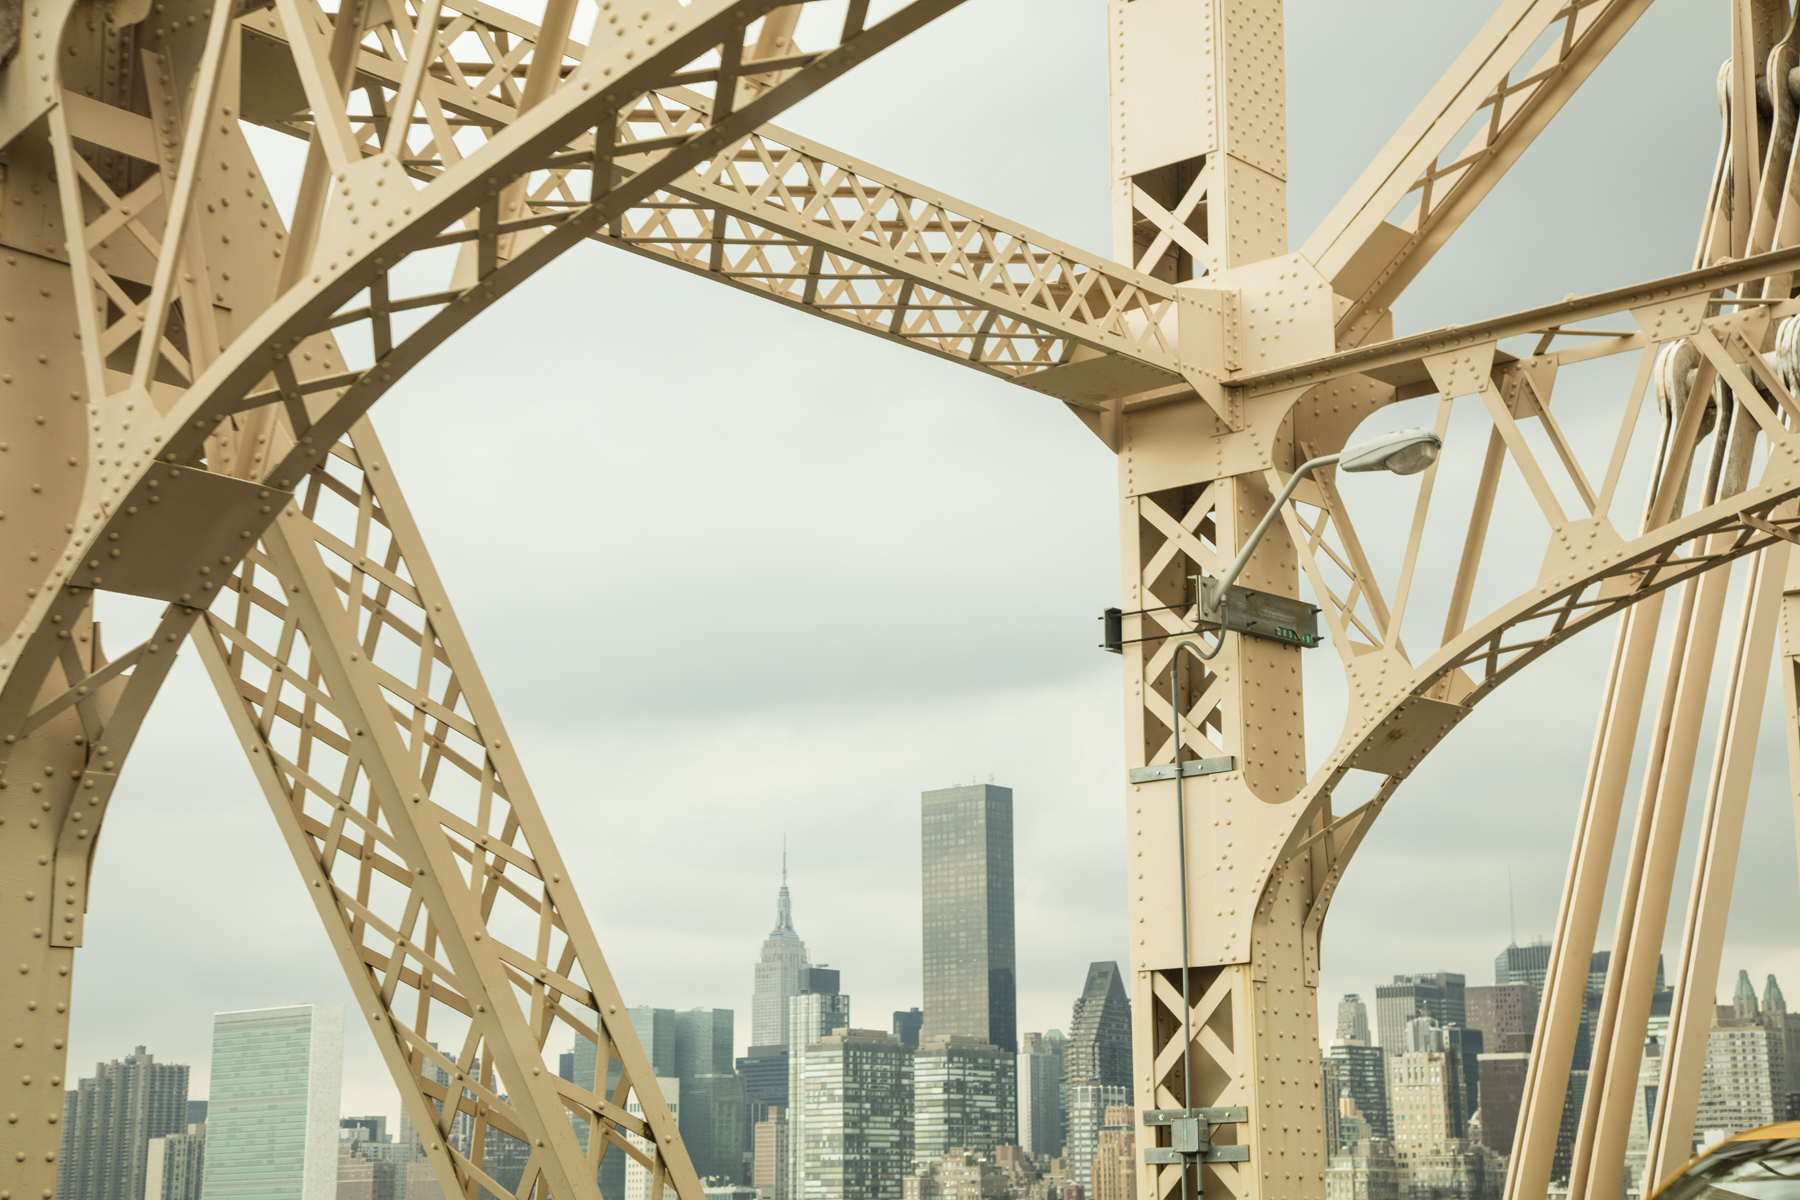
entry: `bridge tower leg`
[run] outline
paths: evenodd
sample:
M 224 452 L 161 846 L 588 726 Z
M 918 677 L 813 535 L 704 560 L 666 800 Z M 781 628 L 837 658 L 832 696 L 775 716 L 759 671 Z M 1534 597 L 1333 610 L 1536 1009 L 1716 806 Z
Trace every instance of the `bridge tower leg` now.
M 1257 304 L 1273 285 L 1313 289 L 1324 353 L 1330 351 L 1329 287 L 1287 251 L 1283 38 L 1280 0 L 1112 0 L 1109 11 L 1114 257 L 1158 278 L 1182 284 L 1183 359 L 1190 357 L 1190 314 L 1223 331 L 1191 367 L 1202 397 L 1114 413 L 1101 431 L 1120 453 L 1122 577 L 1126 753 L 1132 768 L 1230 757 L 1229 770 L 1126 784 L 1135 1095 L 1140 1111 L 1245 1106 L 1256 1120 L 1213 1126 L 1213 1144 L 1247 1146 L 1248 1161 L 1208 1163 L 1201 1181 L 1183 1164 L 1143 1163 L 1142 1149 L 1170 1146 L 1168 1126 L 1140 1126 L 1140 1194 L 1152 1200 L 1194 1195 L 1194 1185 L 1242 1200 L 1306 1200 L 1324 1195 L 1315 964 L 1304 935 L 1313 879 L 1282 874 L 1272 851 L 1306 778 L 1299 648 L 1235 635 L 1211 662 L 1183 652 L 1175 695 L 1170 672 L 1200 572 L 1218 576 L 1272 502 L 1267 468 L 1291 471 L 1298 456 L 1285 424 L 1246 455 L 1220 455 L 1220 440 L 1248 423 L 1216 384 L 1234 350 L 1238 303 Z M 1299 569 L 1291 538 L 1277 525 L 1240 581 L 1261 591 L 1297 596 Z M 1178 785 L 1185 806 L 1185 887 L 1176 830 Z

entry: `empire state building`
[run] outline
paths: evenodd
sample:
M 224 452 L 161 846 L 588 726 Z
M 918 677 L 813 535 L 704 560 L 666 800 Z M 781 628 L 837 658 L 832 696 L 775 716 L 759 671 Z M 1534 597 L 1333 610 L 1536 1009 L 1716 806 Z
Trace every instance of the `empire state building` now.
M 793 927 L 784 850 L 776 925 L 762 946 L 760 961 L 756 965 L 752 1007 L 752 1046 L 787 1047 L 789 1040 L 789 997 L 801 993 L 803 977 L 808 966 L 807 949 Z

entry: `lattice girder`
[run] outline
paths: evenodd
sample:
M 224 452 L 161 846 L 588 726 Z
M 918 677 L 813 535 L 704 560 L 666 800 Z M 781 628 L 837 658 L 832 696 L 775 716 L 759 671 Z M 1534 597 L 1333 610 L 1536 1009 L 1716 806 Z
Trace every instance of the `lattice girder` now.
M 0 112 L 11 188 L 42 198 L 3 226 L 9 287 L 25 281 L 44 298 L 3 334 L 7 359 L 35 363 L 3 410 L 13 460 L 68 473 L 0 475 L 5 563 L 23 583 L 0 603 L 0 758 L 5 851 L 36 902 L 71 891 L 75 922 L 7 924 L 32 987 L 6 994 L 32 1015 L 15 1033 L 18 1070 L 0 1082 L 8 1111 L 42 1114 L 0 1129 L 0 1148 L 34 1194 L 54 1187 L 60 1102 L 67 1043 L 67 988 L 94 831 L 136 725 L 181 637 L 361 414 L 407 369 L 491 302 L 643 196 L 956 2 L 890 4 L 878 22 L 853 4 L 839 43 L 811 53 L 760 51 L 762 18 L 780 5 L 647 0 L 604 47 L 571 61 L 554 32 L 522 53 L 517 23 L 498 13 L 481 29 L 444 23 L 446 42 L 413 56 L 414 122 L 369 123 L 352 107 L 356 38 L 380 38 L 375 4 L 348 4 L 344 21 L 305 0 L 277 4 L 278 25 L 308 35 L 289 45 L 243 34 L 264 16 L 193 0 L 168 0 L 145 24 L 118 29 L 51 5 L 33 6 L 6 94 L 41 65 L 45 115 L 21 126 Z M 477 835 L 531 846 L 454 858 L 451 812 L 406 844 L 403 826 L 372 833 L 408 776 L 385 755 L 358 757 L 356 770 L 303 769 L 288 756 L 252 755 L 301 805 L 288 832 L 306 856 L 305 805 L 343 794 L 309 868 L 334 901 L 328 926 L 371 1013 L 388 1013 L 387 1053 L 422 1131 L 432 1126 L 424 1105 L 452 1100 L 474 1120 L 471 1155 L 438 1163 L 446 1186 L 495 1190 L 479 1165 L 485 1130 L 530 1137 L 538 1196 L 592 1194 L 594 1161 L 607 1147 L 643 1159 L 631 1136 L 655 1146 L 654 1185 L 699 1194 L 659 1095 L 645 1096 L 642 1121 L 623 1111 L 637 1049 L 633 1031 L 606 1023 L 587 1029 L 602 1062 L 625 1062 L 627 1085 L 605 1098 L 563 1088 L 541 1065 L 542 1037 L 609 994 L 604 967 L 573 902 L 540 900 L 538 933 L 497 940 L 482 930 L 523 901 L 519 876 L 555 858 L 536 815 Z M 309 113 L 309 159 L 290 232 L 239 129 L 242 95 Z M 68 659 L 65 638 L 85 626 L 96 592 L 112 590 L 171 603 L 157 638 L 113 662 Z M 506 104 L 522 114 L 481 138 L 435 99 L 442 80 L 425 65 L 459 60 L 471 38 L 494 55 L 458 98 L 469 108 Z M 372 737 L 382 687 L 343 662 L 295 682 L 315 713 L 327 698 Z M 660 140 L 634 135 L 630 121 L 650 87 L 724 88 L 734 97 L 720 112 L 673 113 L 681 131 Z M 313 622 L 308 660 L 358 644 L 328 619 L 334 592 L 281 596 Z M 506 859 L 470 916 L 445 912 L 448 872 Z M 376 978 L 367 962 L 383 931 L 432 945 L 429 964 L 389 948 Z M 470 720 L 414 681 L 426 732 Z M 440 789 L 457 764 L 445 750 L 419 750 L 418 781 Z M 554 212 L 521 204 L 551 174 L 579 201 Z M 522 779 L 500 750 L 497 794 L 521 804 Z M 381 895 L 404 882 L 417 886 L 422 920 Z M 41 811 L 19 772 L 51 769 Z M 414 992 L 436 1013 L 435 1023 L 398 1013 Z M 306 745 L 313 760 L 344 752 L 313 730 Z M 291 709 L 277 698 L 266 715 L 277 738 Z M 426 180 L 413 161 L 430 147 L 440 171 Z M 428 1076 L 431 1063 L 461 1078 L 447 1091 Z M 570 1147 L 571 1113 L 596 1133 Z M 118 710 L 95 726 L 91 708 L 103 700 Z M 461 759 L 480 769 L 496 749 Z M 436 1059 L 426 1029 L 443 1036 Z
M 652 1188 L 697 1195 L 698 1182 L 566 871 L 374 434 L 365 421 L 317 469 L 239 569 L 194 635 L 418 1128 L 437 1131 L 424 1146 L 446 1190 L 474 1199 L 478 1187 L 509 1195 L 482 1166 L 488 1128 L 531 1147 L 529 1165 L 515 1194 L 560 1196 L 595 1196 L 599 1160 L 614 1147 L 651 1170 Z M 596 1041 L 596 1085 L 604 1088 L 609 1060 L 623 1069 L 609 1096 L 560 1078 L 542 1048 L 555 1031 Z M 474 1118 L 469 1143 L 457 1149 L 447 1135 L 458 1110 Z M 660 1153 L 646 1157 L 625 1134 L 652 1139 Z M 625 1112 L 626 1092 L 636 1092 L 644 1119 Z

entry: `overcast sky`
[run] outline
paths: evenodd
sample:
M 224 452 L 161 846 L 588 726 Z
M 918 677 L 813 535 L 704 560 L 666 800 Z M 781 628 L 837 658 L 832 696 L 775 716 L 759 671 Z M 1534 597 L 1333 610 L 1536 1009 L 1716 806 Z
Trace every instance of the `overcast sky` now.
M 1058 404 L 1030 392 L 592 244 L 567 255 L 415 370 L 376 410 L 376 420 L 629 1003 L 735 1008 L 740 1048 L 747 1041 L 752 967 L 773 918 L 782 838 L 788 842 L 796 924 L 815 960 L 840 968 L 857 1027 L 920 1003 L 918 792 L 988 778 L 1014 789 L 1020 1029 L 1064 1028 L 1089 961 L 1125 957 L 1119 660 L 1096 649 L 1099 610 L 1119 601 L 1115 458 Z M 140 1045 L 194 1068 L 192 1095 L 205 1097 L 212 1012 L 293 1002 L 354 1003 L 200 663 L 186 654 L 170 679 L 109 811 L 78 968 L 70 1076 Z M 1348 876 L 1326 929 L 1320 1015 L 1400 971 L 1456 970 L 1483 984 L 1509 935 L 1508 869 L 1521 940 L 1551 930 L 1612 634 L 1610 625 L 1567 644 L 1488 700 L 1404 786 Z M 1718 138 L 1713 79 L 1728 50 L 1726 5 L 1666 2 L 1653 8 L 1397 308 L 1402 331 L 1464 321 L 1686 268 Z M 1109 253 L 1104 8 L 1100 0 L 975 0 L 786 115 L 785 126 L 1099 253 Z M 1485 3 L 1291 1 L 1287 7 L 1291 238 L 1296 248 L 1486 18 Z M 1795 848 L 1777 690 L 1767 714 L 1723 974 L 1800 973 L 1794 938 Z M 398 1113 L 398 1100 L 361 1022 L 348 1021 L 343 1111 Z M 1309 755 L 1316 763 L 1336 738 L 1343 684 L 1334 652 L 1309 652 Z M 1543 534 L 1535 514 L 1494 534 L 1534 574 Z M 1463 465 L 1479 461 L 1486 435 L 1458 440 L 1446 452 Z M 1396 482 L 1377 512 L 1410 512 L 1413 485 Z M 1684 857 L 1671 942 L 1687 887 Z

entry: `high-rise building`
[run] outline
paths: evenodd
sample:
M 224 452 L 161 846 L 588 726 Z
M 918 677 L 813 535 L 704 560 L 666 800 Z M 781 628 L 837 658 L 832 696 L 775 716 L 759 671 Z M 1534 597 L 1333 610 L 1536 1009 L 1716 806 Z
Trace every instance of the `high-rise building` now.
M 808 965 L 807 950 L 793 926 L 791 898 L 787 882 L 786 853 L 783 849 L 782 882 L 778 894 L 776 924 L 763 945 L 754 980 L 751 1041 L 753 1045 L 785 1047 L 789 1044 L 788 1019 L 788 999 L 802 990 L 802 973 Z
M 781 1196 L 789 1194 L 788 1179 L 789 1165 L 789 1132 L 785 1105 L 770 1105 L 754 1126 L 754 1142 L 752 1184 L 758 1191 L 770 1196 Z
M 204 1123 L 191 1124 L 186 1133 L 160 1136 L 149 1139 L 147 1152 L 144 1200 L 201 1200 L 205 1152 Z M 65 1200 L 75 1200 L 72 1195 L 65 1193 Z
M 727 1070 L 680 1079 L 684 1100 L 679 1128 L 697 1172 L 701 1176 L 746 1183 L 744 1158 L 745 1146 L 744 1109 L 742 1081 L 735 1073 Z
M 1546 941 L 1538 941 L 1526 946 L 1511 944 L 1498 955 L 1495 961 L 1495 985 L 1526 984 L 1532 987 L 1535 995 L 1540 1002 L 1550 962 L 1552 946 Z
M 1075 1083 L 1068 1086 L 1067 1129 L 1064 1156 L 1068 1177 L 1085 1188 L 1090 1180 L 1094 1156 L 1098 1145 L 1099 1130 L 1106 1124 L 1105 1114 L 1108 1109 L 1129 1105 L 1132 1099 L 1130 1087 L 1091 1083 Z
M 843 1029 L 825 1035 L 807 1049 L 796 1098 L 802 1114 L 799 1188 L 789 1187 L 803 1200 L 902 1200 L 902 1181 L 912 1168 L 913 1052 L 884 1031 Z
M 1695 1123 L 1696 1130 L 1723 1130 L 1734 1133 L 1782 1119 L 1785 1115 L 1785 1090 L 1788 1071 L 1785 1059 L 1786 1032 L 1784 1014 L 1780 1024 L 1765 1018 L 1747 973 L 1740 970 L 1732 1004 L 1717 1007 L 1708 1041 Z
M 189 1067 L 185 1065 L 157 1063 L 142 1045 L 123 1060 L 96 1064 L 95 1074 L 65 1094 L 57 1189 L 60 1196 L 82 1200 L 145 1200 L 150 1139 L 185 1133 Z
M 673 1014 L 675 1076 L 680 1080 L 683 1103 L 679 1129 L 699 1176 L 743 1182 L 746 1135 L 744 1087 L 733 1066 L 734 1011 L 721 1008 L 697 1008 Z
M 805 992 L 789 998 L 789 1026 L 791 1040 L 788 1051 L 789 1074 L 787 1119 L 790 1162 L 787 1174 L 788 1193 L 777 1195 L 776 1200 L 803 1200 L 802 1186 L 805 1179 L 806 1125 L 809 1110 L 802 1102 L 802 1090 L 809 1050 L 830 1034 L 848 1028 L 851 1000 L 843 993 Z M 910 1145 L 910 1089 L 907 1097 L 908 1139 Z
M 923 1162 L 938 1159 L 955 1148 L 991 1156 L 996 1146 L 1015 1143 L 1017 1122 L 1014 1055 L 973 1037 L 927 1037 L 914 1055 L 913 1140 L 915 1161 Z
M 1429 1017 L 1417 1017 L 1407 1023 L 1400 1054 L 1388 1057 L 1389 1101 L 1391 1107 L 1396 1155 L 1410 1173 L 1419 1158 L 1452 1152 L 1466 1138 L 1468 1113 L 1465 1104 L 1462 1064 L 1443 1027 Z
M 897 1040 L 913 1049 L 918 1049 L 923 1021 L 923 1011 L 916 1007 L 909 1010 L 894 1012 L 892 1031 Z
M 1130 1087 L 1132 1083 L 1131 1015 L 1130 1004 L 1116 962 L 1091 962 L 1082 994 L 1074 1003 L 1069 1036 L 1064 1055 L 1065 1081 L 1070 1085 L 1090 1081 L 1112 1086 Z
M 1463 1109 L 1466 1120 L 1472 1119 L 1479 1110 L 1479 1057 L 1485 1048 L 1482 1031 L 1474 1029 L 1450 1025 L 1442 1027 L 1446 1047 L 1455 1053 L 1461 1073 L 1460 1080 L 1463 1093 Z
M 743 1081 L 746 1115 L 752 1125 L 763 1120 L 771 1107 L 788 1107 L 789 1051 L 785 1047 L 749 1047 L 746 1055 L 735 1059 L 735 1069 Z
M 1480 1141 L 1489 1149 L 1503 1156 L 1511 1155 L 1523 1098 L 1530 1057 L 1528 1052 L 1511 1051 L 1479 1054 L 1477 1063 L 1480 1076 Z
M 949 1035 L 975 1037 L 1013 1054 L 1017 1052 L 1012 794 L 1008 788 L 980 784 L 922 793 L 923 939 L 924 1017 L 920 1040 Z
M 1095 1152 L 1090 1172 L 1090 1182 L 1086 1195 L 1092 1200 L 1135 1200 L 1137 1170 L 1135 1137 L 1136 1111 L 1128 1106 L 1116 1106 L 1107 1109 L 1103 1115 L 1103 1123 L 1098 1133 Z
M 1665 1029 L 1647 1036 L 1632 1105 L 1632 1114 L 1626 1144 L 1623 1183 L 1626 1190 L 1642 1196 L 1659 1181 L 1643 1179 L 1647 1168 L 1649 1126 L 1659 1088 L 1663 1063 L 1663 1035 L 1667 1033 Z
M 1429 1016 L 1442 1025 L 1466 1025 L 1464 993 L 1465 977 L 1460 974 L 1439 972 L 1426 974 L 1396 975 L 1391 985 L 1378 985 L 1376 995 L 1378 1034 L 1383 1051 L 1391 1058 L 1403 1052 L 1405 1025 L 1416 1017 Z
M 1338 1004 L 1334 1041 L 1358 1041 L 1366 1045 L 1371 1044 L 1371 1040 L 1367 1008 L 1359 994 L 1346 994 Z
M 1481 1031 L 1485 1052 L 1498 1051 L 1504 1037 L 1519 1034 L 1532 1034 L 1535 1030 L 1538 1012 L 1538 993 L 1529 983 L 1467 987 L 1464 992 L 1466 1027 Z
M 733 1071 L 734 1010 L 719 1008 L 695 1008 L 676 1012 L 675 1017 L 675 1074 L 680 1078 Z
M 1063 1077 L 1062 1050 L 1064 1043 L 1060 1036 L 1053 1042 L 1045 1035 L 1029 1032 L 1023 1035 L 1016 1073 L 1018 1100 L 1017 1132 L 1019 1145 L 1035 1160 L 1046 1162 L 1062 1153 L 1063 1142 Z
M 203 1200 L 334 1200 L 344 1024 L 343 1010 L 336 1006 L 298 1005 L 216 1014 L 213 1038 Z
M 623 1200 L 651 1200 L 652 1180 L 650 1171 L 633 1158 L 627 1157 L 623 1173 Z M 679 1126 L 682 1104 L 681 1085 L 678 1079 L 658 1076 L 656 1082 L 670 1112 Z M 634 1146 L 652 1156 L 656 1153 L 654 1143 L 635 1134 L 626 1134 Z M 626 1105 L 628 1114 L 642 1118 L 644 1114 L 635 1086 Z
M 1551 1178 L 1552 1183 L 1567 1182 L 1570 1176 L 1575 1142 L 1579 1131 L 1589 1075 L 1587 1068 L 1571 1069 L 1559 1126 L 1557 1143 L 1553 1155 Z
M 789 1098 L 789 1082 L 794 1066 L 788 1042 L 773 1044 L 753 1044 L 736 1064 L 743 1088 L 744 1147 L 749 1152 L 750 1170 L 755 1173 L 759 1151 L 754 1129 L 766 1116 L 770 1106 L 779 1106 L 788 1111 L 789 1121 L 795 1116 Z M 840 986 L 840 972 L 825 966 L 811 966 L 802 961 L 784 980 L 783 986 L 791 988 L 784 1003 L 790 1003 L 797 996 L 838 996 Z M 759 1028 L 765 1033 L 775 1024 L 779 1024 L 782 1037 L 790 1038 L 789 1017 L 777 1023 L 764 1020 Z M 792 1045 L 803 1047 L 809 1039 L 804 1035 L 791 1038 Z M 841 1028 L 844 1022 L 826 1028 Z M 788 1144 L 784 1131 L 783 1144 Z
M 1331 1103 L 1341 1096 L 1348 1096 L 1354 1103 L 1357 1111 L 1369 1126 L 1370 1136 L 1386 1141 L 1392 1138 L 1385 1057 L 1381 1049 L 1358 1039 L 1339 1039 L 1323 1054 L 1326 1064 L 1336 1064 L 1337 1096 L 1327 1095 L 1326 1100 Z
M 677 1055 L 677 1014 L 675 1010 L 643 1006 L 629 1008 L 628 1014 L 655 1075 L 659 1077 L 679 1078 Z M 611 1078 L 616 1083 L 616 1071 Z

